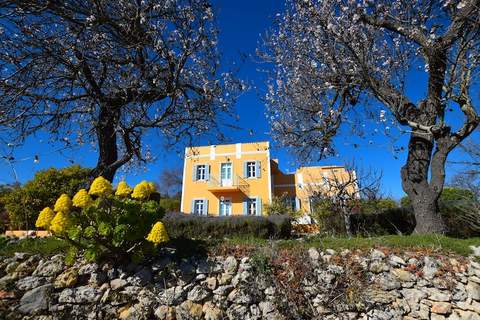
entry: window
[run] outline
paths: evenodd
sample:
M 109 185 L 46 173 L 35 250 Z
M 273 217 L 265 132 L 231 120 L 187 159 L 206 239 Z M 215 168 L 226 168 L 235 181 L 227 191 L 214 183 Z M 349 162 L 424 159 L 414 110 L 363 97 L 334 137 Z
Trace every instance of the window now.
M 256 162 L 252 162 L 254 161 L 250 162 L 247 162 L 247 173 L 246 177 L 249 178 L 257 177 L 256 176 Z
M 194 200 L 194 211 L 193 209 L 194 214 L 204 214 L 204 200 L 198 199 L 200 200 Z
M 196 168 L 196 180 L 206 180 L 206 165 L 197 165 Z
M 286 197 L 285 200 L 285 205 L 289 208 L 293 210 L 297 210 L 296 199 L 295 197 Z
M 247 215 L 257 215 L 257 202 L 255 198 L 252 198 L 247 200 Z
M 261 162 L 259 161 L 247 161 L 245 162 L 244 163 L 244 177 L 247 178 L 260 178 L 261 173 L 260 166 Z

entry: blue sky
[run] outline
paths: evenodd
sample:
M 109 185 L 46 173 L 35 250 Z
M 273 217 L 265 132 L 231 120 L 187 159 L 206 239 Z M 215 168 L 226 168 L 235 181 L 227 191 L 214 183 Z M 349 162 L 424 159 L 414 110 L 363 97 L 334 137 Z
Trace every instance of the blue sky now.
M 243 94 L 234 107 L 239 116 L 238 125 L 242 130 L 225 129 L 224 134 L 233 142 L 245 142 L 271 140 L 268 134 L 269 126 L 264 115 L 264 107 L 261 98 L 264 87 L 263 74 L 257 70 L 263 68 L 255 57 L 255 52 L 260 40 L 260 36 L 270 27 L 274 15 L 282 11 L 282 0 L 244 0 L 240 1 L 216 0 L 212 2 L 216 10 L 220 34 L 219 45 L 225 63 L 229 64 L 235 61 L 240 61 L 241 56 L 247 57 L 240 64 L 240 77 L 251 84 L 251 90 Z M 337 141 L 338 156 L 328 158 L 316 164 L 331 164 L 340 165 L 353 162 L 366 170 L 370 168 L 383 172 L 382 187 L 384 194 L 399 199 L 403 194 L 400 182 L 400 167 L 405 163 L 406 151 L 395 155 L 392 151 L 391 141 L 381 134 L 383 128 L 374 123 L 366 126 L 367 137 L 361 139 L 351 135 L 345 129 Z M 36 171 L 50 167 L 62 167 L 74 163 L 93 167 L 98 157 L 92 149 L 85 147 L 58 153 L 59 146 L 47 144 L 47 135 L 39 135 L 28 140 L 24 145 L 15 148 L 13 166 L 20 182 L 31 179 Z M 152 154 L 159 158 L 153 163 L 148 164 L 145 168 L 126 173 L 117 173 L 116 180 L 125 177 L 129 183 L 133 184 L 143 179 L 157 181 L 164 168 L 181 167 L 183 163 L 181 150 L 185 146 L 179 146 L 173 150 L 167 150 L 159 141 L 157 135 L 151 134 L 146 141 L 151 145 Z M 273 141 L 273 158 L 279 158 L 281 168 L 286 171 L 293 171 L 301 163 Z M 12 168 L 6 161 L 0 161 L 0 184 L 15 182 L 15 177 Z M 408 94 L 417 99 L 425 93 L 422 86 L 415 85 Z M 405 134 L 394 145 L 406 147 L 408 138 Z M 0 145 L 0 157 L 10 150 L 6 146 Z M 460 153 L 454 152 L 450 159 L 462 157 Z M 39 155 L 39 163 L 34 163 L 34 155 Z M 375 134 L 375 128 L 381 131 Z M 420 80 L 414 79 L 414 83 Z

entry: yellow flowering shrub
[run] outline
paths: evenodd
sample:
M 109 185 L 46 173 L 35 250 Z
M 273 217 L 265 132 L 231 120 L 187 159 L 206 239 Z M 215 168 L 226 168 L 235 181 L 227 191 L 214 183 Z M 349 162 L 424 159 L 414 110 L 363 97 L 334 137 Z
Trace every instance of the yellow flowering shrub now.
M 78 208 L 83 208 L 87 207 L 92 204 L 93 201 L 88 193 L 86 189 L 80 189 L 75 195 L 72 200 L 74 206 Z
M 132 194 L 132 198 L 141 200 L 149 198 L 152 193 L 155 192 L 155 187 L 153 183 L 149 182 L 148 182 L 144 180 L 135 186 Z
M 46 207 L 40 212 L 35 224 L 36 228 L 41 228 L 48 229 L 53 218 L 54 218 L 55 214 L 55 213 L 50 207 Z
M 57 212 L 68 212 L 71 210 L 72 206 L 72 201 L 68 195 L 66 194 L 62 194 L 57 200 L 54 206 L 54 211 Z
M 122 182 L 119 182 L 115 195 L 121 197 L 129 197 L 132 192 L 132 188 L 124 181 L 120 181 Z
M 57 235 L 61 235 L 65 233 L 67 230 L 70 224 L 69 214 L 65 212 L 59 211 L 55 216 L 51 222 L 50 227 L 50 231 Z
M 151 242 L 155 244 L 156 245 L 167 242 L 169 241 L 169 237 L 166 229 L 163 223 L 159 221 L 155 223 L 147 237 L 146 240 Z
M 161 220 L 165 212 L 158 202 L 150 198 L 151 193 L 155 191 L 154 183 L 143 181 L 132 190 L 125 181 L 120 182 L 115 193 L 116 197 L 111 197 L 113 190 L 111 183 L 102 177 L 97 177 L 92 183 L 89 190 L 81 189 L 76 193 L 72 200 L 65 194 L 58 199 L 55 205 L 56 214 L 50 209 L 46 208 L 39 217 L 38 226 L 47 226 L 48 217 L 51 221 L 48 229 L 56 236 L 67 240 L 72 245 L 71 250 L 73 257 L 80 251 L 88 261 L 107 256 L 112 259 L 139 259 L 152 252 L 157 244 L 168 241 L 168 235 L 163 224 L 155 223 Z M 132 198 L 128 197 L 133 190 Z M 69 259 L 73 259 L 68 253 Z
M 156 191 L 156 188 L 154 183 L 152 182 L 147 182 L 149 188 L 151 192 L 152 193 Z
M 95 179 L 92 183 L 90 187 L 89 194 L 102 197 L 107 196 L 113 193 L 113 188 L 110 182 L 106 179 L 101 176 Z

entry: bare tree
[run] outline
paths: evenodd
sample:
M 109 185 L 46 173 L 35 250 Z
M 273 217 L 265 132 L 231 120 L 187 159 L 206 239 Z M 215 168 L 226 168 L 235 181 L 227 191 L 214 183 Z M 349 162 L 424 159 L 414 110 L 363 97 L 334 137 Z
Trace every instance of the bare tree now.
M 260 49 L 260 56 L 275 65 L 268 84 L 267 101 L 273 134 L 285 145 L 294 148 L 304 159 L 319 158 L 334 153 L 333 139 L 343 125 L 353 125 L 380 111 L 380 117 L 386 117 L 385 110 L 379 110 L 378 103 L 388 109 L 402 130 L 408 130 L 410 136 L 407 161 L 401 170 L 402 186 L 411 199 L 417 222 L 415 232 L 420 233 L 444 233 L 445 226 L 438 212 L 438 198 L 444 186 L 446 161 L 448 154 L 477 128 L 480 120 L 472 101 L 472 90 L 477 85 L 480 60 L 480 0 L 474 0 L 402 0 L 356 1 L 334 0 L 287 0 L 286 12 L 279 16 L 278 27 L 267 36 L 264 47 Z M 416 72 L 426 74 L 425 97 L 416 103 L 408 95 L 406 89 L 424 84 L 411 76 Z M 457 110 L 454 124 L 464 121 L 456 132 L 445 116 L 447 109 Z
M 460 147 L 467 157 L 464 161 L 452 161 L 453 164 L 458 164 L 462 166 L 462 168 L 459 173 L 454 176 L 451 181 L 450 184 L 455 187 L 471 190 L 480 201 L 480 144 L 471 140 L 466 143 L 461 145 Z
M 159 189 L 161 193 L 169 196 L 173 196 L 177 195 L 181 192 L 183 181 L 183 170 L 179 167 L 168 169 L 164 169 L 161 174 L 160 177 Z
M 324 178 L 323 183 L 306 185 L 304 188 L 309 195 L 311 206 L 315 207 L 315 203 L 327 204 L 328 211 L 332 211 L 332 214 L 339 214 L 344 218 L 345 231 L 349 237 L 352 235 L 351 221 L 351 215 L 358 211 L 360 206 L 360 200 L 377 200 L 380 194 L 381 180 L 382 174 L 372 170 L 360 170 L 351 165 L 346 171 L 341 174 L 333 174 Z
M 111 180 L 118 168 L 130 161 L 147 161 L 150 155 L 142 139 L 148 129 L 156 129 L 168 142 L 175 143 L 183 139 L 187 140 L 215 128 L 219 115 L 226 114 L 240 84 L 229 72 L 219 73 L 219 56 L 216 49 L 217 32 L 209 0 L 187 0 L 171 1 L 149 0 L 136 1 L 124 0 L 70 0 L 66 1 L 48 0 L 0 0 L 0 128 L 4 128 L 3 135 L 22 141 L 30 135 L 42 130 L 48 131 L 55 141 L 64 141 L 71 145 L 90 143 L 98 146 L 98 163 L 92 175 L 102 175 Z

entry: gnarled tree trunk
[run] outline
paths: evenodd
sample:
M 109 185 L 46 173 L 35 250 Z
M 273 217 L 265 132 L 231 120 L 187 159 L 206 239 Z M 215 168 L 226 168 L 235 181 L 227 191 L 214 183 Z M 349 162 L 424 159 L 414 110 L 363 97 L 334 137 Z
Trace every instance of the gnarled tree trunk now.
M 443 188 L 444 180 L 444 171 L 440 172 L 435 171 L 440 167 L 444 167 L 445 159 L 438 156 L 439 152 L 437 149 L 432 158 L 433 144 L 433 137 L 424 133 L 413 132 L 410 138 L 407 162 L 402 168 L 401 173 L 403 189 L 409 197 L 415 215 L 416 225 L 414 233 L 445 233 L 445 225 L 438 209 L 438 199 L 441 193 L 442 189 L 432 183 L 440 183 Z M 429 183 L 429 169 L 432 168 L 432 178 Z
M 118 160 L 118 152 L 116 128 L 118 116 L 107 107 L 102 107 L 99 116 L 99 121 L 96 128 L 96 133 L 98 141 L 99 150 L 99 154 L 96 167 L 92 171 L 92 177 L 102 176 L 112 182 L 118 167 L 114 165 Z

